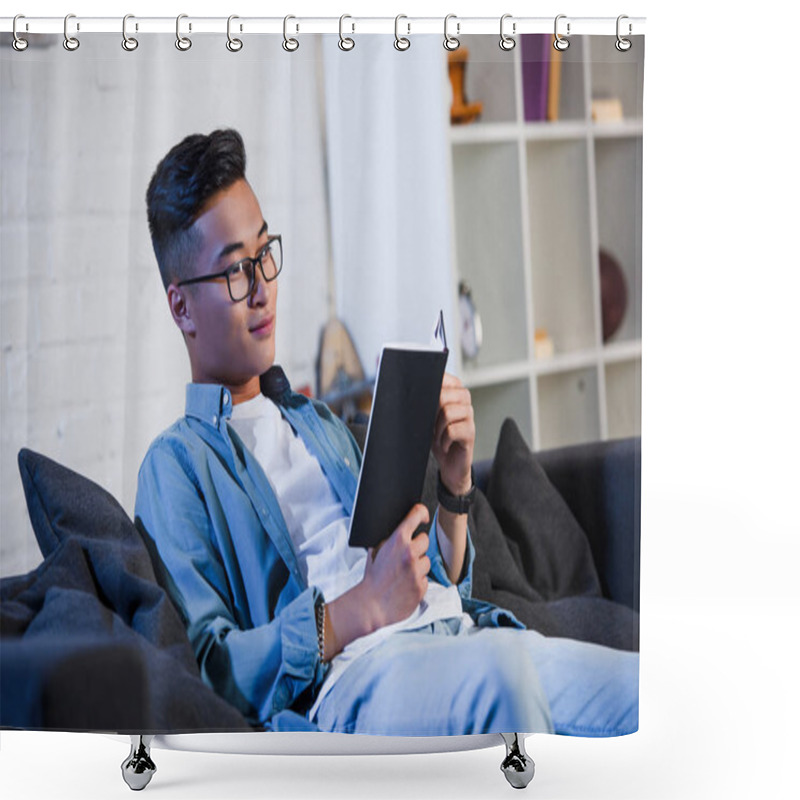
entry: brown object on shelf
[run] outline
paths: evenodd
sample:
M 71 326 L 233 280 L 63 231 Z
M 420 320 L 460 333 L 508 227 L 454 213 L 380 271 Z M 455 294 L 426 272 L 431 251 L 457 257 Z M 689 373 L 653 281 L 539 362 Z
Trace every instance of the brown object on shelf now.
M 468 48 L 462 47 L 457 50 L 448 52 L 448 72 L 453 94 L 450 116 L 451 124 L 465 124 L 473 122 L 482 112 L 483 106 L 481 102 L 468 103 L 464 92 L 467 61 L 469 53 Z
M 545 360 L 553 357 L 554 353 L 554 347 L 553 342 L 546 328 L 536 328 L 534 335 L 534 355 L 537 360 Z
M 346 420 L 353 420 L 358 412 L 370 413 L 374 380 L 366 379 L 362 364 L 350 335 L 344 324 L 338 318 L 331 318 L 321 332 L 316 368 L 317 374 L 317 396 L 326 402 L 335 413 Z
M 621 325 L 625 315 L 628 300 L 626 283 L 623 271 L 616 259 L 601 248 L 599 255 L 603 343 L 607 342 L 618 330 Z

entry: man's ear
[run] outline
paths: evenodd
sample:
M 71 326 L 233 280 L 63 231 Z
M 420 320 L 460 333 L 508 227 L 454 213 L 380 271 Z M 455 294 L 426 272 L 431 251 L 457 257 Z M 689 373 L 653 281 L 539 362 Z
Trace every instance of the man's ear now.
M 167 289 L 167 297 L 171 313 L 174 321 L 181 331 L 186 335 L 191 335 L 195 333 L 195 326 L 190 311 L 185 290 L 179 287 L 172 282 Z

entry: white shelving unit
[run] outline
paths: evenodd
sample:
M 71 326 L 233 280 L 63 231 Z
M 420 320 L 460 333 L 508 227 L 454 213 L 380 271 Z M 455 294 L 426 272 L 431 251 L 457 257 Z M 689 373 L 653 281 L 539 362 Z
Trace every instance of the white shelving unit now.
M 513 415 L 532 448 L 539 449 L 641 434 L 641 192 L 643 39 L 637 36 L 630 52 L 617 52 L 613 37 L 573 37 L 562 55 L 559 120 L 524 122 L 521 47 L 505 53 L 494 36 L 461 36 L 462 46 L 469 50 L 465 89 L 468 102 L 483 102 L 483 115 L 474 123 L 450 126 L 450 142 L 454 253 L 454 292 L 462 279 L 468 283 L 483 324 L 483 346 L 475 360 L 462 360 L 460 348 L 455 348 L 460 374 L 472 393 L 477 429 L 476 458 L 492 457 L 503 418 Z M 621 326 L 608 342 L 603 342 L 599 250 L 611 254 L 623 270 L 627 293 L 627 307 Z M 592 98 L 619 98 L 624 112 L 621 121 L 592 122 Z M 546 359 L 534 358 L 534 332 L 544 327 L 554 343 L 554 355 Z

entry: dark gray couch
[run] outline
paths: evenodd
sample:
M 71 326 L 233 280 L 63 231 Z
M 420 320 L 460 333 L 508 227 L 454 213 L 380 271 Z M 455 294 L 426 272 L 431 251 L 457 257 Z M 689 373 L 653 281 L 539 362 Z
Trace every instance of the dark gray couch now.
M 23 449 L 19 461 L 31 520 L 45 560 L 35 571 L 0 580 L 0 727 L 32 729 L 97 730 L 137 733 L 249 730 L 244 718 L 203 684 L 179 615 L 158 581 L 141 535 L 113 497 L 91 481 L 41 455 Z M 477 553 L 472 594 L 511 609 L 521 620 L 549 635 L 567 635 L 628 649 L 638 649 L 640 448 L 638 439 L 600 443 L 531 454 L 514 425 L 506 425 L 494 460 L 476 464 L 476 482 L 482 490 L 469 519 Z M 426 503 L 435 505 L 435 466 L 432 462 L 426 478 Z

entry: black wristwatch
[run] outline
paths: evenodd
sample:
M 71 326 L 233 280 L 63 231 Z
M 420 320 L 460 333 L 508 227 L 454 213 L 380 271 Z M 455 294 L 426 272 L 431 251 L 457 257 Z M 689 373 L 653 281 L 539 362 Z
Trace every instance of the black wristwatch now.
M 474 501 L 476 490 L 474 475 L 474 470 L 472 470 L 472 487 L 465 495 L 453 495 L 445 486 L 442 481 L 440 473 L 437 473 L 437 498 L 440 505 L 449 512 L 455 514 L 467 514 Z

